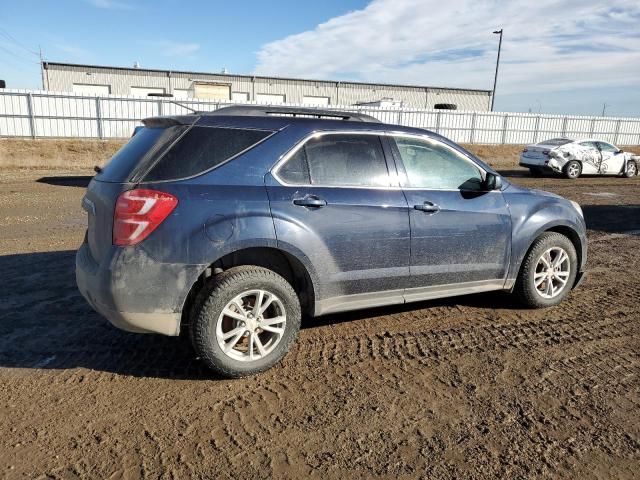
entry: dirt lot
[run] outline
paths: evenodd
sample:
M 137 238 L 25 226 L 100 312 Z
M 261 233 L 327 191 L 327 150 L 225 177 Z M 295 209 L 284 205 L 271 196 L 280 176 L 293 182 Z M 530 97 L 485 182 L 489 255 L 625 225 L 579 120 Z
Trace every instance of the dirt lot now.
M 547 310 L 521 310 L 504 294 L 487 294 L 306 320 L 297 345 L 280 366 L 258 377 L 232 381 L 216 379 L 202 368 L 179 339 L 129 334 L 116 330 L 91 310 L 75 289 L 73 271 L 74 251 L 82 240 L 85 220 L 79 206 L 86 178 L 60 177 L 61 172 L 0 172 L 0 400 L 0 478 L 303 478 L 480 478 L 637 478 L 640 467 L 640 275 L 640 178 L 582 178 L 574 182 L 557 178 L 530 179 L 518 171 L 507 172 L 516 183 L 557 192 L 582 203 L 589 227 L 590 253 L 588 279 L 563 305 Z

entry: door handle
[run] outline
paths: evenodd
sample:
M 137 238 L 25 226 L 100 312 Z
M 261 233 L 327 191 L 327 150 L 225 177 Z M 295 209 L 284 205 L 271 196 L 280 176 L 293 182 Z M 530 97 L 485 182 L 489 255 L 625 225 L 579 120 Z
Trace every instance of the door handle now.
M 294 205 L 313 208 L 320 208 L 327 205 L 327 201 L 315 195 L 308 195 L 302 198 L 295 198 L 293 201 Z
M 432 214 L 436 213 L 441 209 L 438 205 L 428 201 L 426 201 L 422 204 L 420 204 L 414 205 L 414 209 L 427 213 L 431 213 Z

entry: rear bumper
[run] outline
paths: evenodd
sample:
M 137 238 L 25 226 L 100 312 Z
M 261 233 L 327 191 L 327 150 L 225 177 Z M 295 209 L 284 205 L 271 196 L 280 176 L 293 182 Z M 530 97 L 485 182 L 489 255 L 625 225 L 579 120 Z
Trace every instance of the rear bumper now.
M 126 331 L 141 333 L 157 333 L 172 336 L 179 335 L 182 309 L 188 293 L 201 271 L 200 266 L 190 266 L 158 263 L 149 258 L 142 250 L 134 247 L 122 248 L 114 247 L 107 259 L 98 264 L 92 257 L 86 242 L 79 249 L 76 256 L 76 280 L 78 289 L 92 307 L 115 326 Z
M 559 162 L 554 158 L 542 159 L 533 159 L 521 156 L 519 161 L 519 165 L 526 168 L 536 168 L 542 171 L 555 172 L 557 173 L 562 171 L 562 167 Z

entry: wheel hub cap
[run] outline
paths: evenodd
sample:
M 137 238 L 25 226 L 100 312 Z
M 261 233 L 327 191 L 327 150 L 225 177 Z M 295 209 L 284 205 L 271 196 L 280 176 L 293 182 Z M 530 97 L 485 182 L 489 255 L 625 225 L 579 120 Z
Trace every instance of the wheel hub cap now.
M 265 290 L 256 289 L 247 291 L 240 294 L 227 303 L 218 318 L 216 326 L 216 338 L 218 345 L 226 355 L 236 360 L 247 362 L 261 359 L 270 354 L 282 339 L 286 324 L 286 314 L 283 303 L 275 294 Z
M 560 294 L 565 288 L 569 278 L 571 267 L 569 257 L 566 251 L 560 247 L 552 247 L 544 252 L 539 259 L 534 274 L 534 283 L 537 293 L 542 297 L 548 299 L 553 298 Z

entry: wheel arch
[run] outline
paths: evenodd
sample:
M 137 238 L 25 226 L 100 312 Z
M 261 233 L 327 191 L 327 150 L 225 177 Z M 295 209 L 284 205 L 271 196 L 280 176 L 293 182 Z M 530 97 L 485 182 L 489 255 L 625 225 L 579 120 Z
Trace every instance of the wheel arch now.
M 573 245 L 576 251 L 578 267 L 580 269 L 582 268 L 585 254 L 583 242 L 577 230 L 573 226 L 565 224 L 557 224 L 553 225 L 547 225 L 537 230 L 535 234 L 531 236 L 531 239 L 518 262 L 517 269 L 514 276 L 514 282 L 510 289 L 512 290 L 516 280 L 519 276 L 525 259 L 531 250 L 535 242 L 542 234 L 550 232 L 558 233 L 568 238 Z
M 197 280 L 191 287 L 182 310 L 181 324 L 186 326 L 189 322 L 189 314 L 195 298 L 207 279 L 230 268 L 245 265 L 254 265 L 269 269 L 283 277 L 292 285 L 298 296 L 303 314 L 312 315 L 315 307 L 315 293 L 316 285 L 313 274 L 301 259 L 294 254 L 280 248 L 269 246 L 251 246 L 237 249 L 227 253 L 212 261 L 201 273 Z

